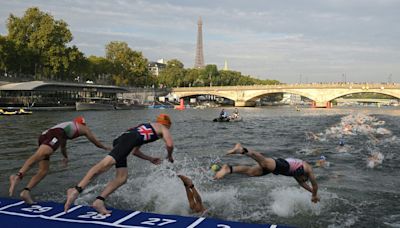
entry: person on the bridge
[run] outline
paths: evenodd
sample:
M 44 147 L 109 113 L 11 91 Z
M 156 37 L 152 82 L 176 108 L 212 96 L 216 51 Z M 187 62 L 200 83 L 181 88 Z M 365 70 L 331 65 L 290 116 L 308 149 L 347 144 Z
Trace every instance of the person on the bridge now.
M 216 174 L 214 178 L 217 179 L 221 179 L 228 174 L 235 173 L 240 173 L 245 174 L 249 176 L 261 176 L 266 175 L 270 173 L 277 175 L 282 174 L 280 175 L 290 176 L 294 177 L 300 186 L 312 193 L 311 202 L 317 203 L 320 199 L 318 195 L 317 196 L 318 186 L 311 166 L 306 162 L 299 159 L 290 158 L 284 159 L 280 158 L 276 159 L 265 157 L 260 153 L 252 150 L 249 150 L 241 145 L 240 143 L 237 143 L 234 148 L 228 151 L 227 155 L 236 154 L 242 154 L 247 156 L 255 160 L 258 164 L 254 166 L 248 166 L 244 165 L 232 166 L 226 164 L 222 166 L 220 170 Z M 312 186 L 309 186 L 307 183 L 308 179 L 310 181 Z
M 33 204 L 34 202 L 31 197 L 30 192 L 48 173 L 50 164 L 50 156 L 61 146 L 61 152 L 64 157 L 63 161 L 64 165 L 68 165 L 68 156 L 66 146 L 66 141 L 69 139 L 73 139 L 84 135 L 88 140 L 98 147 L 109 151 L 112 149 L 104 145 L 100 142 L 86 125 L 85 119 L 83 117 L 79 116 L 72 121 L 60 123 L 43 132 L 40 136 L 38 140 L 39 147 L 35 153 L 26 161 L 18 173 L 9 177 L 10 183 L 9 192 L 9 196 L 13 195 L 15 187 L 34 164 L 39 163 L 39 170 L 31 179 L 19 196 L 28 204 Z
M 161 138 L 163 139 L 168 153 L 167 157 L 170 163 L 174 161 L 172 155 L 174 147 L 172 137 L 169 130 L 171 126 L 171 121 L 169 116 L 165 114 L 159 114 L 155 123 L 143 123 L 122 133 L 122 134 L 113 141 L 113 150 L 103 159 L 91 168 L 80 182 L 73 188 L 67 189 L 67 200 L 64 207 L 66 213 L 70 206 L 87 185 L 91 182 L 94 177 L 109 170 L 114 164 L 116 168 L 116 176 L 113 180 L 109 182 L 101 193 L 92 204 L 92 207 L 101 214 L 110 214 L 111 212 L 106 209 L 104 202 L 107 197 L 126 182 L 128 177 L 127 160 L 127 156 L 131 153 L 136 156 L 157 165 L 161 163 L 161 159 L 157 157 L 153 157 L 143 154 L 140 149 L 141 145 L 153 142 Z

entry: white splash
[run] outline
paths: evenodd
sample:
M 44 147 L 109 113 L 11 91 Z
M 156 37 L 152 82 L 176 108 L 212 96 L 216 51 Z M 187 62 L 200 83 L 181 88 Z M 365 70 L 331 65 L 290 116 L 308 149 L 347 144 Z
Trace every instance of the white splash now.
M 374 168 L 379 165 L 382 164 L 382 163 L 384 159 L 384 155 L 382 153 L 378 152 L 373 152 L 368 158 L 367 163 L 367 167 L 372 168 Z
M 279 216 L 284 217 L 292 217 L 299 213 L 306 213 L 318 215 L 320 214 L 322 208 L 321 203 L 315 204 L 311 202 L 311 194 L 303 189 L 292 187 L 286 188 L 278 188 L 272 191 L 269 195 L 272 199 L 271 209 L 273 213 Z

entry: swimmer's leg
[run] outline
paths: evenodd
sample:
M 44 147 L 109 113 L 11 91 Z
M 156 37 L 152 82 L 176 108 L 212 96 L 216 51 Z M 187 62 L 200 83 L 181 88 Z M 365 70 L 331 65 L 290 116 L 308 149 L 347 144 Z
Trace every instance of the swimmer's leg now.
M 127 167 L 121 167 L 116 169 L 116 176 L 113 180 L 109 182 L 98 198 L 93 202 L 92 207 L 98 212 L 103 215 L 112 213 L 110 212 L 112 211 L 107 210 L 104 204 L 104 199 L 106 198 L 117 189 L 121 186 L 126 183 L 128 176 L 128 171 Z
M 90 169 L 85 176 L 79 183 L 75 188 L 69 188 L 67 191 L 67 200 L 64 206 L 64 211 L 67 212 L 71 204 L 75 201 L 79 194 L 90 182 L 94 177 L 110 169 L 116 162 L 114 158 L 108 155 L 106 157 L 97 164 Z
M 274 159 L 267 157 L 264 156 L 260 153 L 253 150 L 248 150 L 248 152 L 244 154 L 251 158 L 255 160 L 262 168 L 269 171 L 269 172 L 273 172 L 274 171 L 276 167 L 276 163 Z
M 239 173 L 244 174 L 250 176 L 259 176 L 263 175 L 263 169 L 260 165 L 250 166 L 238 165 L 240 166 L 230 166 L 225 164 L 222 167 L 216 174 L 214 178 L 215 179 L 221 179 L 225 176 L 231 173 Z
M 230 150 L 226 153 L 227 155 L 234 154 L 241 154 L 243 152 L 243 148 L 241 144 L 239 143 L 237 143 L 234 147 L 234 148 Z
M 47 174 L 49 170 L 50 161 L 48 160 L 43 160 L 39 162 L 39 169 L 37 173 L 33 176 L 24 190 L 20 193 L 20 197 L 28 204 L 33 204 L 34 202 L 31 197 L 30 192 L 30 190 L 34 188 Z
M 192 187 L 191 189 L 193 193 L 193 197 L 195 202 L 195 207 L 192 209 L 197 213 L 201 213 L 203 214 L 206 210 L 206 209 L 203 204 L 202 201 L 201 197 L 196 188 L 193 185 L 193 189 Z
M 182 181 L 184 184 L 188 201 L 189 203 L 190 209 L 194 210 L 195 206 L 195 202 L 193 192 L 191 190 L 194 186 L 191 179 L 183 175 L 178 175 L 178 176 Z
M 195 188 L 191 179 L 187 177 L 182 175 L 178 175 L 178 177 L 180 177 L 184 184 L 188 199 L 190 208 L 195 212 L 198 213 L 202 212 L 202 213 L 206 211 L 206 209 L 203 204 L 202 201 L 201 197 L 196 188 Z
M 16 175 L 12 175 L 9 177 L 10 183 L 9 192 L 9 196 L 12 196 L 14 192 L 15 187 L 20 181 L 25 174 L 26 172 L 30 170 L 31 166 L 49 156 L 54 152 L 52 148 L 47 145 L 43 144 L 41 145 L 40 145 L 38 149 L 24 164 Z

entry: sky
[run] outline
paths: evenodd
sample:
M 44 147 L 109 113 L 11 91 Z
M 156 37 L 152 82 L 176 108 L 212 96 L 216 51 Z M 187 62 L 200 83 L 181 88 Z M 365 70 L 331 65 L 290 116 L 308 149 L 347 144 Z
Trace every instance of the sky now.
M 112 41 L 122 41 L 127 43 L 131 49 L 142 52 L 149 61 L 179 59 L 187 69 L 194 67 L 197 33 L 197 21 L 200 16 L 203 22 L 203 45 L 205 64 L 216 64 L 219 70 L 223 68 L 226 60 L 229 69 L 261 79 L 273 79 L 285 83 L 342 82 L 400 82 L 400 0 L 240 0 L 148 0 L 29 0 L 0 0 L 0 34 L 7 35 L 6 21 L 11 13 L 21 17 L 26 9 L 34 6 L 52 15 L 57 20 L 63 19 L 68 24 L 74 38 L 70 45 L 76 45 L 87 57 L 91 55 L 105 56 L 105 45 Z

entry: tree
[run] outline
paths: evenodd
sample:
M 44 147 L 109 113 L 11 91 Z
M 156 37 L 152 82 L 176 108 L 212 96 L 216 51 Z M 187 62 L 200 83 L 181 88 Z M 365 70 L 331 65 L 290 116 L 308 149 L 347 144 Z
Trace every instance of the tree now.
M 10 72 L 15 72 L 17 69 L 18 64 L 15 64 L 17 61 L 16 51 L 14 42 L 10 41 L 5 37 L 0 35 L 0 64 L 1 76 L 4 73 Z
M 173 87 L 188 86 L 188 84 L 185 85 L 186 81 L 185 80 L 185 71 L 183 63 L 176 59 L 171 59 L 173 60 L 168 61 L 165 69 L 161 72 L 160 73 L 158 77 L 158 83 L 168 87 Z
M 152 81 L 149 81 L 149 72 L 147 67 L 148 63 L 147 59 L 143 57 L 141 52 L 134 51 L 130 49 L 127 43 L 123 42 L 113 41 L 106 45 L 106 58 L 113 64 L 114 70 L 114 74 L 113 79 L 117 85 L 123 85 L 142 86 L 151 85 Z
M 114 67 L 111 61 L 110 61 L 104 57 L 99 57 L 91 55 L 87 60 L 88 61 L 88 65 L 86 69 L 86 73 L 83 77 L 82 80 L 87 81 L 85 80 L 97 81 L 103 83 L 111 83 L 112 81 L 112 76 L 114 73 Z
M 187 69 L 185 75 L 184 79 L 185 83 L 185 86 L 203 86 L 204 84 L 200 79 L 200 71 L 202 71 L 202 69 L 194 68 L 190 68 L 192 69 Z
M 8 32 L 8 39 L 14 41 L 17 49 L 18 57 L 24 57 L 20 59 L 20 73 L 36 74 L 38 71 L 44 78 L 57 79 L 68 79 L 66 73 L 71 71 L 68 68 L 72 60 L 70 58 L 69 54 L 73 50 L 69 50 L 66 45 L 72 40 L 72 35 L 68 27 L 67 23 L 62 20 L 56 20 L 49 14 L 48 14 L 41 11 L 36 7 L 26 9 L 24 16 L 20 18 L 10 14 L 7 24 Z M 77 49 L 73 49 L 76 54 Z
M 202 79 L 205 83 L 207 85 L 220 85 L 219 81 L 220 79 L 218 78 L 219 74 L 218 70 L 216 65 L 206 65 L 202 73 Z

